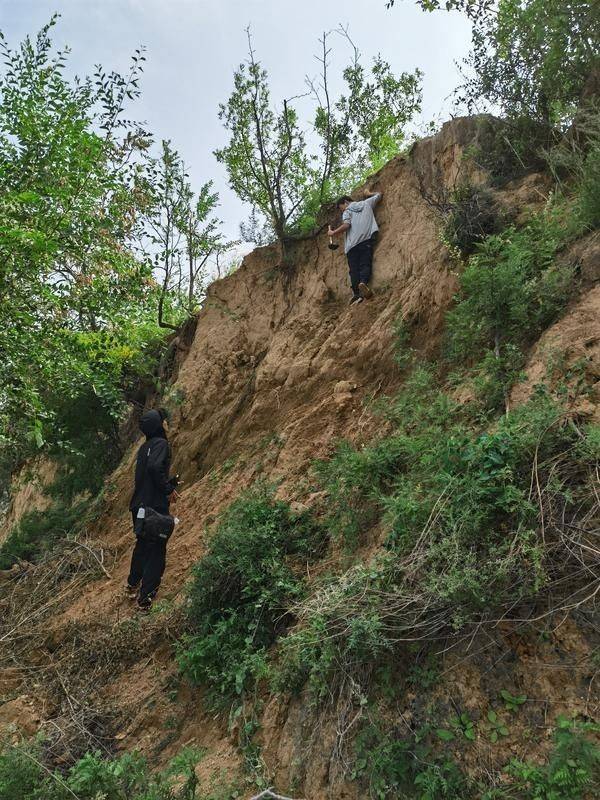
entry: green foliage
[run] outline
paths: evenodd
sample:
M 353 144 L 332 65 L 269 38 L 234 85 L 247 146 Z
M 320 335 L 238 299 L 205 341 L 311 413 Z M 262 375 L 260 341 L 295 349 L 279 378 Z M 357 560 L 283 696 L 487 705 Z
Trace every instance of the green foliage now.
M 464 712 L 459 715 L 450 719 L 450 725 L 465 738 L 470 741 L 475 741 L 476 737 L 476 733 L 473 721 L 469 718 L 468 713 Z
M 490 709 L 487 715 L 488 722 L 490 723 L 489 733 L 491 742 L 496 743 L 500 737 L 504 737 L 509 735 L 509 731 L 507 727 L 498 716 L 494 710 Z
M 154 274 L 161 281 L 158 303 L 158 323 L 160 327 L 175 329 L 182 320 L 196 312 L 206 287 L 208 264 L 224 254 L 234 244 L 225 241 L 220 230 L 220 222 L 214 215 L 219 196 L 213 189 L 212 181 L 205 182 L 196 194 L 192 188 L 183 160 L 168 140 L 163 140 L 159 159 L 146 155 L 143 171 L 137 177 L 137 190 L 143 199 L 143 221 L 141 238 L 147 260 L 153 264 Z
M 470 789 L 469 782 L 458 766 L 452 760 L 444 760 L 431 764 L 416 775 L 414 779 L 414 783 L 417 791 L 415 796 L 420 800 L 465 800 L 474 795 Z
M 390 797 L 392 792 L 397 796 L 406 791 L 410 784 L 414 767 L 413 742 L 387 736 L 374 724 L 363 729 L 357 737 L 355 745 L 356 755 L 350 777 L 354 780 L 360 779 L 368 783 L 370 797 L 380 800 Z
M 555 746 L 548 762 L 542 765 L 514 760 L 510 766 L 510 772 L 515 777 L 522 796 L 528 800 L 581 800 L 600 782 L 600 747 L 585 734 L 593 731 L 597 733 L 600 728 L 596 725 L 575 723 L 565 718 L 559 718 L 554 736 Z
M 465 82 L 456 91 L 457 103 L 466 105 L 470 113 L 483 107 L 501 115 L 504 122 L 490 126 L 480 148 L 480 158 L 502 182 L 540 163 L 540 149 L 557 141 L 575 119 L 583 97 L 593 91 L 594 74 L 599 62 L 600 18 L 594 3 L 589 0 L 576 0 L 566 3 L 562 0 L 452 0 L 417 0 L 425 12 L 441 9 L 463 11 L 472 20 L 472 49 L 466 61 Z M 590 182 L 589 189 L 595 193 L 597 185 Z
M 557 252 L 569 235 L 556 210 L 550 208 L 532 219 L 527 225 L 518 229 L 511 226 L 500 234 L 487 237 L 477 248 L 460 277 L 460 287 L 455 306 L 447 315 L 447 349 L 450 360 L 456 363 L 478 361 L 480 394 L 490 407 L 497 407 L 499 397 L 503 399 L 518 376 L 523 363 L 522 348 L 533 340 L 554 320 L 569 298 L 573 285 L 572 268 L 557 265 L 555 260 Z
M 183 670 L 195 683 L 208 683 L 215 696 L 229 699 L 249 688 L 266 672 L 265 658 L 267 650 L 290 623 L 289 608 L 303 593 L 303 579 L 293 569 L 294 558 L 310 559 L 319 554 L 324 543 L 323 532 L 306 514 L 294 514 L 286 503 L 274 500 L 266 487 L 258 487 L 243 495 L 231 505 L 218 522 L 207 553 L 195 567 L 189 593 L 188 618 L 193 632 L 181 643 L 178 659 Z
M 44 763 L 43 742 L 38 742 L 17 746 L 6 744 L 0 750 L 0 800 L 71 800 L 75 797 L 79 800 L 173 800 L 209 800 L 206 795 L 198 793 L 198 781 L 194 769 L 203 755 L 189 747 L 181 751 L 162 773 L 152 774 L 145 760 L 136 753 L 123 755 L 113 760 L 105 760 L 97 753 L 87 753 L 66 772 L 54 771 Z
M 56 502 L 44 511 L 32 511 L 24 514 L 20 521 L 9 533 L 7 537 L 0 546 L 0 569 L 7 569 L 20 560 L 35 561 L 48 552 L 57 541 L 64 538 L 74 531 L 81 519 L 86 505 L 86 501 L 72 505 Z
M 521 695 L 513 696 L 509 691 L 504 689 L 500 691 L 500 696 L 504 702 L 506 710 L 513 712 L 519 709 L 521 705 L 525 703 L 527 699 L 527 695 Z
M 365 693 L 378 666 L 396 652 L 400 641 L 439 631 L 438 625 L 459 628 L 475 623 L 504 604 L 535 595 L 546 584 L 550 556 L 539 536 L 539 508 L 530 495 L 532 462 L 536 461 L 542 483 L 553 459 L 560 457 L 577 476 L 587 460 L 574 447 L 580 436 L 571 425 L 562 423 L 561 408 L 543 392 L 490 428 L 487 420 L 480 420 L 437 388 L 435 375 L 428 369 L 416 369 L 408 378 L 401 393 L 388 405 L 387 414 L 394 427 L 388 436 L 357 451 L 347 444 L 339 447 L 330 463 L 317 465 L 329 494 L 327 525 L 353 540 L 362 526 L 381 521 L 387 533 L 387 552 L 334 578 L 326 579 L 312 598 L 301 605 L 300 623 L 280 647 L 280 686 L 298 690 L 306 681 L 315 700 L 323 701 L 335 695 L 343 676 L 351 675 Z M 586 490 L 574 484 L 557 482 L 553 489 L 570 513 L 576 513 L 578 492 Z
M 472 51 L 468 60 L 469 74 L 460 96 L 472 108 L 481 99 L 510 119 L 526 119 L 530 121 L 530 134 L 541 130 L 546 135 L 556 128 L 566 128 L 572 119 L 587 81 L 597 64 L 600 35 L 600 19 L 593 2 L 582 0 L 566 3 L 561 0 L 501 0 L 497 3 L 486 0 L 419 0 L 419 4 L 426 11 L 459 9 L 472 19 Z
M 593 229 L 600 227 L 600 135 L 593 143 L 586 155 L 583 163 L 582 172 L 579 184 L 579 211 L 582 223 L 586 228 Z
M 116 434 L 128 395 L 153 373 L 161 354 L 162 327 L 174 324 L 196 309 L 203 289 L 202 275 L 208 258 L 225 247 L 212 212 L 218 200 L 209 181 L 195 195 L 187 179 L 182 161 L 168 143 L 163 143 L 162 160 L 151 157 L 151 135 L 125 117 L 127 105 L 138 97 L 144 54 L 136 50 L 128 73 L 105 72 L 100 66 L 94 75 L 72 80 L 67 60 L 68 50 L 55 52 L 50 34 L 58 18 L 54 16 L 34 40 L 26 38 L 17 49 L 11 49 L 0 32 L 3 67 L 0 79 L 0 352 L 0 443 L 5 470 L 44 447 L 63 460 L 72 496 L 83 489 L 97 490 L 103 475 L 117 459 Z M 82 465 L 94 459 L 97 474 L 82 476 Z M 160 287 L 153 276 L 154 268 L 165 270 Z
M 431 756 L 430 749 L 423 741 L 423 736 L 418 733 L 411 737 L 403 738 L 394 731 L 385 734 L 377 725 L 368 725 L 358 735 L 356 741 L 356 754 L 351 775 L 352 780 L 360 780 L 368 785 L 369 796 L 375 800 L 386 800 L 398 797 L 414 798 L 414 800 L 465 800 L 473 796 L 469 782 L 455 763 L 448 759 L 436 759 Z
M 377 518 L 378 499 L 382 490 L 388 485 L 395 475 L 403 456 L 402 445 L 391 436 L 359 450 L 355 449 L 347 442 L 340 443 L 331 459 L 315 462 L 314 469 L 319 483 L 334 500 L 330 512 L 326 515 L 325 523 L 334 537 L 341 537 L 348 547 L 354 547 L 358 542 L 358 534 Z
M 27 38 L 17 50 L 11 50 L 0 33 L 4 69 L 0 78 L 0 352 L 0 442 L 16 461 L 46 444 L 58 445 L 61 439 L 59 418 L 67 405 L 85 411 L 96 402 L 101 408 L 98 431 L 106 431 L 107 416 L 118 420 L 123 404 L 122 380 L 141 366 L 140 354 L 157 333 L 143 320 L 153 301 L 149 265 L 135 259 L 131 245 L 137 209 L 132 161 L 143 146 L 141 134 L 121 116 L 127 102 L 137 96 L 143 55 L 137 51 L 128 75 L 106 74 L 99 68 L 96 75 L 77 81 L 67 78 L 66 51 L 54 53 L 50 36 L 56 17 L 33 40 Z
M 351 778 L 368 786 L 369 796 L 375 800 L 385 800 L 401 796 L 411 800 L 468 800 L 472 798 L 521 798 L 525 800 L 581 800 L 589 795 L 600 776 L 600 749 L 589 733 L 599 732 L 597 725 L 574 722 L 560 717 L 554 735 L 554 748 L 546 762 L 542 764 L 512 760 L 505 771 L 513 778 L 509 784 L 505 779 L 494 789 L 488 790 L 486 786 L 470 780 L 451 758 L 431 755 L 427 728 L 408 736 L 393 729 L 386 731 L 372 723 L 364 726 L 356 738 Z M 499 721 L 496 715 L 490 711 L 489 717 L 495 738 L 508 735 L 508 731 Z M 440 728 L 437 733 L 450 734 L 439 737 L 446 743 L 456 741 L 454 735 L 445 728 Z
M 572 119 L 586 81 L 593 68 L 598 54 L 597 43 L 600 39 L 600 21 L 589 0 L 576 0 L 567 4 L 559 0 L 500 0 L 496 10 L 483 15 L 473 29 L 473 51 L 470 63 L 474 71 L 466 85 L 467 97 L 472 101 L 482 98 L 493 106 L 499 106 L 507 117 L 526 117 L 547 130 L 557 127 L 565 128 Z
M 393 325 L 394 355 L 394 360 L 400 369 L 405 369 L 412 364 L 414 356 L 414 351 L 410 345 L 410 331 L 403 317 L 400 314 L 395 320 Z

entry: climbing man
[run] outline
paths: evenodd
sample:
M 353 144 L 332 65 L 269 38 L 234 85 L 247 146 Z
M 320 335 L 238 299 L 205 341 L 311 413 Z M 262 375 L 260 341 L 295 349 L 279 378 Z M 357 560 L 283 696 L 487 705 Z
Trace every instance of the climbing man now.
M 379 229 L 374 214 L 373 209 L 382 197 L 382 193 L 365 190 L 363 201 L 353 201 L 351 197 L 346 195 L 340 198 L 336 205 L 342 212 L 342 223 L 336 230 L 329 227 L 328 232 L 330 238 L 345 233 L 345 251 L 348 261 L 352 291 L 351 305 L 360 303 L 371 298 L 373 294 L 369 286 L 372 273 L 373 245 L 373 237 Z
M 148 507 L 162 514 L 168 514 L 170 497 L 178 498 L 176 490 L 179 480 L 177 475 L 169 479 L 171 452 L 167 438 L 168 424 L 167 412 L 163 409 L 146 411 L 141 418 L 139 426 L 147 441 L 138 449 L 135 473 L 135 485 L 129 508 L 132 514 L 135 533 L 139 512 L 142 517 Z M 137 599 L 138 610 L 148 612 L 157 593 L 166 564 L 166 539 L 150 540 L 138 535 L 132 556 L 130 571 L 125 590 L 126 596 L 130 599 Z

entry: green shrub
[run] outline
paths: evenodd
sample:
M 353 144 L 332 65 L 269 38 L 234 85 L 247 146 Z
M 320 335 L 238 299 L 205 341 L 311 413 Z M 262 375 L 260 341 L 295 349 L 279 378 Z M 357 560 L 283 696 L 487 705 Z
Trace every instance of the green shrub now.
M 382 490 L 386 487 L 396 474 L 404 458 L 402 443 L 392 437 L 388 437 L 358 451 L 347 442 L 340 442 L 332 458 L 315 462 L 314 469 L 319 485 L 328 492 L 332 502 L 331 510 L 326 516 L 325 523 L 333 537 L 340 537 L 348 547 L 354 547 L 358 542 L 359 531 L 366 529 L 378 516 L 378 499 Z
M 500 232 L 504 226 L 503 217 L 497 206 L 493 195 L 490 190 L 484 187 L 477 187 L 467 184 L 456 189 L 452 194 L 449 201 L 450 210 L 443 231 L 443 241 L 452 248 L 457 248 L 463 256 L 470 256 L 487 236 Z
M 244 494 L 230 506 L 220 519 L 209 543 L 208 552 L 195 567 L 188 595 L 188 618 L 192 631 L 180 644 L 178 658 L 182 670 L 196 683 L 208 683 L 215 696 L 227 699 L 239 694 L 266 673 L 265 657 L 268 649 L 287 628 L 291 619 L 289 609 L 304 593 L 304 580 L 293 564 L 302 565 L 322 552 L 325 533 L 305 514 L 294 514 L 287 503 L 275 500 L 267 489 L 259 487 Z
M 17 746 L 6 744 L 0 749 L 0 800 L 72 800 L 73 796 L 80 800 L 158 800 L 201 800 L 205 795 L 198 794 L 198 780 L 195 774 L 195 767 L 203 754 L 189 748 L 181 751 L 163 772 L 152 774 L 145 760 L 137 753 L 123 755 L 112 760 L 103 759 L 99 753 L 87 753 L 66 772 L 53 771 L 44 761 L 43 742 L 38 741 Z
M 593 229 L 600 227 L 600 142 L 596 141 L 590 149 L 585 159 L 579 185 L 579 209 L 582 223 L 586 228 Z
M 524 362 L 523 351 L 556 318 L 567 302 L 573 291 L 573 272 L 572 267 L 556 265 L 556 254 L 570 235 L 554 209 L 535 216 L 524 228 L 510 227 L 500 234 L 487 237 L 478 247 L 460 277 L 460 287 L 454 308 L 448 312 L 446 340 L 449 360 L 456 364 L 475 363 L 487 405 L 497 408 L 499 397 L 506 399 L 510 387 L 515 381 Z
M 37 560 L 50 550 L 55 543 L 71 534 L 80 522 L 87 503 L 83 502 L 68 506 L 61 502 L 55 502 L 47 509 L 43 511 L 33 511 L 25 513 L 20 521 L 11 531 L 0 547 L 0 569 L 8 569 L 19 560 L 33 561 Z
M 564 232 L 556 215 L 547 212 L 533 218 L 525 227 L 518 229 L 511 227 L 500 234 L 488 237 L 480 246 L 461 276 L 457 305 L 447 314 L 449 355 L 456 361 L 482 357 L 486 351 L 508 342 L 519 344 L 531 341 L 551 322 L 567 300 L 571 272 L 557 268 L 554 263 L 557 251 L 564 242 Z
M 598 786 L 600 781 L 600 747 L 586 735 L 591 731 L 599 733 L 600 726 L 588 724 L 579 724 L 565 718 L 559 718 L 554 737 L 555 744 L 554 749 L 547 763 L 541 765 L 513 760 L 508 771 L 517 779 L 517 786 L 526 800 L 580 800 L 584 797 L 589 796 L 587 792 Z
M 457 765 L 452 760 L 433 757 L 429 746 L 424 743 L 426 731 L 421 731 L 407 737 L 399 734 L 394 730 L 384 733 L 376 724 L 369 724 L 358 734 L 355 744 L 355 757 L 351 778 L 368 785 L 369 795 L 374 800 L 391 800 L 398 797 L 413 798 L 417 800 L 466 800 L 474 796 L 473 787 Z

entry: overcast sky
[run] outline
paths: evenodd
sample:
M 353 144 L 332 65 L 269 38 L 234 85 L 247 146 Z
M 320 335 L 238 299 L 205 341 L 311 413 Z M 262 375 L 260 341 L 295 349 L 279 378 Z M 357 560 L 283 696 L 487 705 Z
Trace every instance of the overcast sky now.
M 13 47 L 28 33 L 35 33 L 56 11 L 63 15 L 53 34 L 57 44 L 71 46 L 70 69 L 81 75 L 91 72 L 96 62 L 108 69 L 126 70 L 131 53 L 140 45 L 146 46 L 147 63 L 141 86 L 143 95 L 128 115 L 145 122 L 157 139 L 169 138 L 184 157 L 194 185 L 213 178 L 221 198 L 220 214 L 228 236 L 239 236 L 238 224 L 249 213 L 228 188 L 225 172 L 211 153 L 226 142 L 225 132 L 218 119 L 218 103 L 226 100 L 231 90 L 233 71 L 246 54 L 246 26 L 251 23 L 257 55 L 269 72 L 274 100 L 302 93 L 306 74 L 314 75 L 318 67 L 314 58 L 322 32 L 346 24 L 366 63 L 379 52 L 397 72 L 423 69 L 423 110 L 418 127 L 433 119 L 444 121 L 449 115 L 452 91 L 460 80 L 456 65 L 468 52 L 471 30 L 465 17 L 455 13 L 424 14 L 412 0 L 400 0 L 388 11 L 384 0 L 348 0 L 325 3 L 320 0 L 107 0 L 0 0 L 0 27 Z M 349 54 L 341 42 L 331 67 L 340 71 Z M 301 108 L 309 116 L 312 107 L 306 99 Z

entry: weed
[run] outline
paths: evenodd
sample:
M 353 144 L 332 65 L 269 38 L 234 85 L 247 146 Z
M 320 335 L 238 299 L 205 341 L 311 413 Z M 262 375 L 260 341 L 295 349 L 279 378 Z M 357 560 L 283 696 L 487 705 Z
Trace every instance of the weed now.
M 516 780 L 517 786 L 527 800 L 581 800 L 594 785 L 598 786 L 600 778 L 600 747 L 585 734 L 592 732 L 598 732 L 600 727 L 592 724 L 580 724 L 564 718 L 559 718 L 554 736 L 554 749 L 547 763 L 542 765 L 514 760 L 510 763 L 509 772 Z
M 69 800 L 75 796 L 80 800 L 122 800 L 127 797 L 133 800 L 201 800 L 198 791 L 199 786 L 195 768 L 204 753 L 187 747 L 177 755 L 163 772 L 153 775 L 142 757 L 136 753 L 123 755 L 113 760 L 102 759 L 99 754 L 87 753 L 65 774 L 53 770 L 44 762 L 43 741 L 37 740 L 27 745 L 4 745 L 0 751 L 0 800 Z
M 509 736 L 509 731 L 508 729 L 499 718 L 495 711 L 490 709 L 487 714 L 487 718 L 490 724 L 489 734 L 491 743 L 496 743 L 500 737 Z
M 506 709 L 512 712 L 516 711 L 525 703 L 527 699 L 526 695 L 521 695 L 515 696 L 506 690 L 500 690 L 500 696 L 504 702 Z

